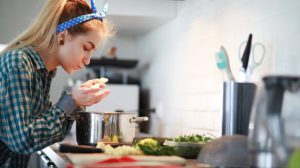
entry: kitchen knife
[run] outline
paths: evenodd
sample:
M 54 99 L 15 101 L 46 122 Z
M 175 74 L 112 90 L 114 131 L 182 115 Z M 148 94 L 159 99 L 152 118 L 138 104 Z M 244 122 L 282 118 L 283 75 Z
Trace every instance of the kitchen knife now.
M 249 59 L 251 51 L 252 39 L 252 34 L 250 34 L 248 38 L 248 40 L 243 54 L 241 59 L 242 61 L 242 66 L 244 69 L 246 71 L 248 67 Z
M 64 144 L 60 144 L 59 151 L 63 153 L 103 153 L 103 150 L 95 147 L 84 145 L 78 145 Z

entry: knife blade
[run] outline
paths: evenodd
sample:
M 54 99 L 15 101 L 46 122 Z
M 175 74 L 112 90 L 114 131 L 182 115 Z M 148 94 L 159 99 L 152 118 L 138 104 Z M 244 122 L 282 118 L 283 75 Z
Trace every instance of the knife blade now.
M 248 39 L 243 55 L 241 61 L 242 59 L 242 66 L 244 69 L 246 71 L 248 67 L 249 59 L 251 51 L 252 41 L 252 34 L 250 34 L 248 38 Z

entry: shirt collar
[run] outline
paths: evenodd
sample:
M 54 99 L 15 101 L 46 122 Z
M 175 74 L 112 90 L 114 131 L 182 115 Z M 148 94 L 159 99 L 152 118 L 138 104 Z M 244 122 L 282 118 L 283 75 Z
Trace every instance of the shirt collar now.
M 42 69 L 46 69 L 45 63 L 43 61 L 41 57 L 32 46 L 27 46 L 23 48 L 25 49 L 24 50 L 26 53 L 27 54 L 31 57 L 34 62 L 36 67 L 38 70 Z
M 57 68 L 49 72 L 49 76 L 52 78 L 56 75 L 57 71 Z
M 54 77 L 56 73 L 57 69 L 53 70 L 49 72 L 48 71 L 44 62 L 41 57 L 37 52 L 32 46 L 26 46 L 25 48 L 24 46 L 24 51 L 31 57 L 34 62 L 35 65 L 38 70 L 42 70 L 46 72 L 51 76 L 49 77 Z

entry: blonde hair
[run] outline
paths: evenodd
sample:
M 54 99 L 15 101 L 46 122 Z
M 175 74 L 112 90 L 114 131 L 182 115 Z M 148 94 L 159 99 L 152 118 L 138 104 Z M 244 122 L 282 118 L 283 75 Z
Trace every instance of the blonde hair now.
M 41 52 L 47 52 L 52 53 L 57 45 L 58 45 L 56 31 L 57 25 L 78 16 L 90 13 L 92 13 L 92 9 L 85 1 L 81 0 L 48 0 L 40 13 L 31 26 L 16 38 L 2 51 L 0 55 L 8 51 L 15 49 L 21 48 L 29 45 L 33 47 L 36 51 Z M 102 43 L 105 43 L 109 37 L 114 36 L 115 31 L 111 23 L 106 19 L 104 19 L 103 22 L 96 20 L 91 20 L 74 26 L 68 29 L 68 31 L 71 35 L 75 35 L 87 32 L 96 27 L 100 30 Z

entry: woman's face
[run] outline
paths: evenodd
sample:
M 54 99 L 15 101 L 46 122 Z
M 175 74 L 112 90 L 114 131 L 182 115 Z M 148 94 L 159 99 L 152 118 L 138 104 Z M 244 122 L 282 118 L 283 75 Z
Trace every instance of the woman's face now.
M 99 31 L 95 30 L 92 30 L 87 33 L 74 36 L 70 35 L 66 30 L 62 36 L 64 40 L 63 39 L 64 43 L 65 44 L 59 45 L 58 52 L 58 61 L 59 63 L 66 72 L 70 74 L 71 73 L 78 70 L 82 69 L 84 66 L 89 64 L 92 53 L 96 50 L 100 43 L 100 35 Z

